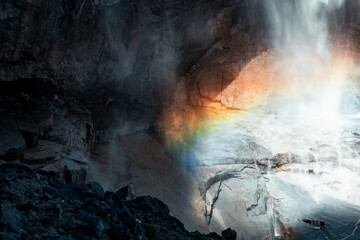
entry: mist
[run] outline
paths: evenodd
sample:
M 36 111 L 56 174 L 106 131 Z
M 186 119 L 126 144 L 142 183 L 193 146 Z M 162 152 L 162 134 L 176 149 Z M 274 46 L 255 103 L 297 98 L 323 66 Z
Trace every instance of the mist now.
M 330 14 L 341 7 L 344 1 L 340 0 L 329 1 L 323 0 L 306 0 L 302 1 L 284 0 L 277 0 L 273 1 L 265 1 L 269 26 L 269 35 L 276 53 L 276 63 L 278 70 L 278 77 L 275 81 L 283 81 L 279 84 L 285 85 L 288 96 L 288 101 L 275 111 L 284 114 L 310 115 L 320 117 L 334 118 L 339 113 L 339 107 L 342 91 L 342 85 L 346 77 L 346 73 L 338 65 L 337 57 L 334 56 L 334 49 L 329 39 L 329 18 Z

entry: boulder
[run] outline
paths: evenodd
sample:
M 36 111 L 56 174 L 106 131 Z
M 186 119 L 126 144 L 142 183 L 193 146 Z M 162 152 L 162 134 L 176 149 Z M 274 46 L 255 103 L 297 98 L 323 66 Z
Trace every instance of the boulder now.
M 131 200 L 135 199 L 135 197 L 132 193 L 131 191 L 131 187 L 129 185 L 127 186 L 126 186 L 122 188 L 115 192 L 115 193 L 120 199 L 127 200 Z
M 100 217 L 96 216 L 91 216 L 93 217 L 90 217 L 86 220 L 87 224 L 86 230 L 92 234 L 95 237 L 99 238 L 102 234 L 105 228 L 105 224 L 103 220 Z
M 226 240 L 236 240 L 237 234 L 235 231 L 230 228 L 227 229 L 221 232 L 222 237 Z
M 21 234 L 23 231 L 21 227 L 22 224 L 21 223 L 22 220 L 25 220 L 25 216 L 22 216 L 20 212 L 19 212 L 14 208 L 12 208 L 3 204 L 1 204 L 1 222 L 5 229 L 7 229 L 8 232 L 12 232 L 14 233 Z
M 91 183 L 86 184 L 87 189 L 87 193 L 96 197 L 100 199 L 103 199 L 104 197 L 104 191 L 102 187 L 99 183 L 93 182 L 89 182 Z
M 39 140 L 37 145 L 34 147 L 26 149 L 24 155 L 23 161 L 29 164 L 39 165 L 46 164 L 46 162 L 50 162 L 56 160 L 56 157 L 62 152 L 63 146 L 55 142 L 50 141 L 46 140 Z
M 1 228 L 0 236 L 4 239 L 19 239 L 24 237 L 58 239 L 140 239 L 144 240 L 151 239 L 187 239 L 194 240 L 200 239 L 207 240 L 214 239 L 221 240 L 221 236 L 214 233 L 210 235 L 204 235 L 200 233 L 189 233 L 179 220 L 169 215 L 169 210 L 166 205 L 159 200 L 149 196 L 145 196 L 128 200 L 121 199 L 118 195 L 112 192 L 103 193 L 102 187 L 98 183 L 92 182 L 86 185 L 76 185 L 72 183 L 64 185 L 58 177 L 54 175 L 25 171 L 26 167 L 15 163 L 1 164 L 0 173 L 7 176 L 1 184 L 2 190 L 1 195 L 11 192 L 18 198 L 0 197 L 1 210 L 0 221 Z
M 59 192 L 62 198 L 69 200 L 82 200 L 86 198 L 86 190 L 85 186 L 81 185 L 77 185 L 72 183 L 68 184 L 67 184 L 62 187 L 61 188 Z

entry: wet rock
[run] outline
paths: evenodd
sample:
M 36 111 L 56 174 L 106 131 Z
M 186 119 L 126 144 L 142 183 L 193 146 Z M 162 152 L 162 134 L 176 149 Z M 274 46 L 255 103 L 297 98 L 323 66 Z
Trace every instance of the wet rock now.
M 246 239 L 250 239 L 260 234 L 266 234 L 266 227 L 269 221 L 267 197 L 268 193 L 261 171 L 257 168 L 245 165 L 226 165 L 210 167 L 200 167 L 195 170 L 198 177 L 200 190 L 204 201 L 205 215 L 207 222 L 213 231 L 220 233 L 223 231 L 224 226 L 230 227 L 243 235 Z M 233 221 L 234 217 L 243 224 L 238 224 Z M 256 217 L 256 221 L 252 220 Z

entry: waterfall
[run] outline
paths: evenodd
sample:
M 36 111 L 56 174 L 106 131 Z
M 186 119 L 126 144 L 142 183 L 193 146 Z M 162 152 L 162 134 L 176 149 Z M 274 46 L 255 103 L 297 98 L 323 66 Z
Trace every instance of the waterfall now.
M 341 79 L 335 74 L 330 73 L 334 68 L 334 64 L 331 47 L 329 41 L 329 34 L 328 17 L 330 13 L 338 8 L 342 5 L 342 0 L 274 0 L 270 1 L 265 1 L 269 23 L 270 24 L 269 33 L 274 48 L 279 51 L 279 79 L 283 80 L 291 99 L 288 104 L 278 111 L 282 113 L 294 113 L 302 115 L 331 118 L 335 117 L 337 113 L 341 95 Z

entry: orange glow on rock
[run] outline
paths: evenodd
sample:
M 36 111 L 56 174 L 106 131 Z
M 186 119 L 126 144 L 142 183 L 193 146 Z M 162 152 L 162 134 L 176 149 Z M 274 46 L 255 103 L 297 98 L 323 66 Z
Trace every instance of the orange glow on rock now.
M 273 83 L 273 73 L 271 69 L 269 53 L 264 53 L 259 56 L 254 58 L 241 70 L 235 80 L 229 85 L 220 93 L 220 97 L 222 104 L 229 108 L 248 110 L 256 107 L 263 102 L 265 98 L 269 95 L 272 81 Z
M 267 111 L 277 108 L 283 104 L 289 103 L 293 105 L 297 103 L 297 99 L 305 98 L 307 100 L 312 101 L 312 97 L 317 101 L 317 97 L 321 92 L 328 91 L 329 99 L 336 97 L 331 95 L 335 92 L 340 93 L 343 85 L 351 79 L 351 75 L 356 69 L 356 64 L 354 60 L 358 59 L 351 45 L 342 45 L 333 43 L 332 47 L 331 62 L 327 63 L 322 62 L 320 58 L 314 54 L 312 62 L 303 66 L 295 59 L 286 58 L 286 49 L 279 50 L 275 49 L 264 52 L 255 57 L 244 66 L 241 69 L 233 81 L 229 84 L 218 94 L 213 96 L 213 101 L 206 105 L 195 106 L 187 98 L 187 93 L 188 89 L 182 85 L 174 96 L 174 101 L 171 106 L 164 109 L 158 120 L 157 125 L 158 129 L 172 141 L 181 142 L 185 142 L 204 129 L 208 128 L 215 121 L 227 121 L 230 119 L 221 119 L 229 111 L 234 110 L 243 110 L 244 113 L 260 109 Z

